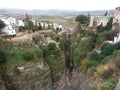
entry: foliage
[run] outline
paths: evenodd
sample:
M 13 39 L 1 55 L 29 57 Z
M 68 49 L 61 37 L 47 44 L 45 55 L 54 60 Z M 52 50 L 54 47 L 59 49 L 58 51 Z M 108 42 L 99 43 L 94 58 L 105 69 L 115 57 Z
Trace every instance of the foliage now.
M 45 38 L 50 37 L 52 39 L 54 39 L 54 37 L 56 34 L 56 33 L 52 31 L 53 32 L 50 32 L 44 33 Z
M 118 60 L 119 63 L 120 59 L 120 50 L 115 50 L 113 53 L 114 58 L 115 56 L 115 64 Z
M 39 22 L 39 27 L 38 25 L 39 30 L 42 30 L 42 27 L 40 23 Z
M 87 16 L 83 15 L 79 15 L 76 17 L 76 21 L 79 22 L 79 23 L 84 25 L 88 25 L 89 21 L 89 18 Z
M 26 12 L 26 16 L 24 21 L 25 23 L 25 28 L 29 30 L 33 30 L 32 29 L 34 25 L 32 21 L 31 20 L 31 16 L 29 16 Z
M 106 26 L 103 26 L 102 23 L 98 26 L 97 27 L 97 33 L 98 33 L 111 30 L 112 28 L 113 18 L 109 18 L 111 19 L 107 22 Z
M 42 46 L 44 45 L 40 46 L 40 48 L 42 51 L 42 55 L 45 60 L 46 58 L 49 54 L 48 47 L 46 46 Z
M 99 78 L 106 79 L 111 78 L 114 74 L 115 65 L 113 64 L 108 64 L 104 65 L 101 65 L 96 68 L 97 72 L 96 70 L 97 78 Z
M 9 50 L 11 51 L 8 50 L 6 54 L 8 55 L 6 55 L 6 59 L 7 59 L 5 64 L 6 64 L 7 67 L 10 67 L 13 63 L 15 66 L 19 66 L 24 64 L 28 61 L 34 60 L 32 61 L 38 60 L 39 57 L 40 59 L 40 53 L 39 55 L 40 51 L 36 49 L 27 50 L 23 49 L 17 49 L 15 50 Z
M 103 54 L 99 54 L 96 52 L 91 52 L 89 56 L 88 55 L 88 59 L 92 61 L 93 62 L 97 62 L 98 64 L 102 61 L 104 57 Z
M 114 79 L 107 79 L 106 81 L 101 84 L 99 88 L 101 89 L 99 90 L 114 90 L 117 83 L 116 82 Z
M 36 25 L 33 25 L 32 30 L 34 32 L 40 30 L 42 29 L 39 29 L 40 27 Z
M 97 27 L 97 33 L 103 32 L 105 28 L 103 27 L 102 23 L 98 26 Z
M 23 56 L 23 59 L 30 61 L 28 60 L 34 60 L 36 55 L 34 51 L 26 51 Z
M 0 21 L 0 29 L 1 29 L 6 26 L 4 22 L 1 20 Z
M 59 35 L 55 35 L 53 38 L 53 40 L 56 40 L 54 41 L 59 42 L 60 38 L 60 36 Z
M 19 26 L 18 29 L 20 32 L 26 29 L 25 28 L 24 26 L 23 26 Z
M 111 30 L 112 29 L 113 19 L 114 18 L 110 18 L 110 19 L 105 27 L 105 30 Z
M 105 44 L 107 45 L 103 47 L 102 50 L 102 54 L 105 56 L 111 55 L 113 53 L 114 49 L 114 45 L 110 44 Z
M 21 27 L 23 28 L 19 27 L 19 29 L 23 29 L 32 30 L 34 32 L 38 30 L 41 30 L 42 28 L 40 24 L 39 25 L 38 27 L 36 23 L 34 24 L 32 20 L 32 17 L 26 13 L 26 16 L 24 20 L 25 24 L 25 27 Z
M 105 16 L 109 15 L 108 14 L 108 11 L 106 11 L 104 15 Z
M 6 62 L 6 60 L 5 51 L 1 50 L 0 51 L 0 64 L 2 64 Z
M 51 72 L 51 73 L 60 72 L 57 70 L 61 70 L 61 66 L 60 68 L 59 65 L 61 63 L 58 63 L 62 61 L 61 53 L 59 49 L 57 48 L 55 43 L 49 43 L 49 44 L 45 46 L 46 45 L 41 45 L 40 48 L 42 51 L 42 55 L 45 63 L 48 65 Z
M 86 60 L 82 60 L 81 63 L 81 71 L 84 73 L 86 73 L 89 68 L 92 67 L 92 62 L 89 62 L 91 61 L 84 59 Z
M 61 36 L 59 45 L 60 49 L 66 52 L 68 49 L 68 42 L 66 33 L 63 33 L 65 34 L 61 34 L 63 35 Z
M 109 30 L 111 31 L 106 31 L 96 34 L 97 35 L 96 39 L 97 41 L 96 42 L 96 46 L 102 45 L 101 44 L 105 41 L 109 41 L 107 40 L 113 41 L 115 36 L 116 36 L 119 31 L 117 30 Z
M 49 43 L 48 45 L 48 49 L 51 50 L 55 50 L 56 48 L 56 44 L 54 43 Z
M 117 50 L 119 50 L 120 48 L 120 42 L 117 42 L 119 43 L 114 44 L 114 48 Z

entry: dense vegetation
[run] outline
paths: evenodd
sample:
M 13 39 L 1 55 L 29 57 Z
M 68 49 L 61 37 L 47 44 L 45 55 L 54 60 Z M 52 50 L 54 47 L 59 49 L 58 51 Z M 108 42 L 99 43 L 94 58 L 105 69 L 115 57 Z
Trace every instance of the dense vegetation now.
M 25 66 L 27 63 L 32 62 L 37 63 L 41 63 L 42 67 L 42 68 L 46 68 L 50 71 L 51 81 L 52 84 L 51 89 L 54 90 L 54 86 L 57 81 L 59 81 L 62 76 L 63 75 L 59 75 L 64 71 L 65 68 L 65 76 L 67 72 L 72 78 L 72 74 L 74 77 L 74 70 L 77 71 L 85 77 L 82 78 L 84 83 L 84 87 L 89 87 L 89 90 L 114 90 L 115 87 L 117 83 L 118 75 L 119 77 L 120 57 L 120 43 L 112 44 L 105 42 L 105 41 L 109 40 L 113 40 L 115 35 L 120 31 L 118 30 L 111 30 L 111 26 L 112 18 L 105 27 L 100 26 L 97 28 L 97 32 L 92 31 L 90 30 L 86 30 L 89 21 L 87 16 L 80 15 L 75 20 L 79 22 L 79 26 L 77 29 L 77 33 L 71 35 L 66 33 L 64 33 L 60 35 L 57 34 L 57 32 L 53 33 L 45 33 L 44 32 L 44 37 L 42 37 L 43 34 L 39 34 L 35 36 L 32 37 L 33 41 L 31 42 L 8 42 L 1 39 L 0 40 L 0 72 L 2 79 L 5 83 L 6 88 L 9 90 L 18 90 L 12 85 L 11 81 L 12 82 L 10 75 L 7 73 L 10 67 L 13 67 L 13 70 L 16 76 L 21 74 L 21 72 L 18 68 L 21 66 Z M 26 21 L 25 19 L 27 29 L 31 29 L 33 24 L 30 20 L 29 16 L 27 14 L 26 17 Z M 50 38 L 57 42 L 55 43 L 44 43 L 44 41 L 46 37 L 52 37 Z M 35 70 L 36 74 L 40 74 L 42 70 L 36 69 Z M 81 88 L 82 86 L 81 87 L 82 83 L 77 83 Z M 75 90 L 76 86 L 72 85 L 75 86 L 70 90 Z M 66 89 L 64 90 L 68 90 L 70 89 Z

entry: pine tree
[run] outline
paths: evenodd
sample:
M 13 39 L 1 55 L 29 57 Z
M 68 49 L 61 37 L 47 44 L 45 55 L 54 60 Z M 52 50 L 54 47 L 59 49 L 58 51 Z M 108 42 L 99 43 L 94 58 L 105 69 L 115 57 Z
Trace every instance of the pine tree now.
M 33 22 L 31 20 L 31 16 L 29 16 L 26 12 L 26 16 L 24 22 L 25 20 L 25 28 L 29 30 L 32 30 L 34 26 Z
M 105 27 L 105 30 L 111 30 L 112 28 L 113 18 L 110 18 L 110 19 Z

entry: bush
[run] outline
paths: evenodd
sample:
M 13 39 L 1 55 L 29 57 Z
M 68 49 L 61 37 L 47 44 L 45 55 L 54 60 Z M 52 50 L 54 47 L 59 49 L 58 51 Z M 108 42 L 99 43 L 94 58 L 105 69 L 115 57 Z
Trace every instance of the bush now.
M 6 59 L 5 52 L 0 50 L 0 64 L 2 64 L 6 62 Z
M 101 23 L 98 27 L 97 25 L 97 33 L 103 32 L 105 29 Z
M 57 42 L 59 42 L 60 38 L 58 35 L 56 35 L 53 37 L 53 41 L 54 40 Z
M 38 50 L 33 50 L 35 49 L 31 50 L 29 52 L 29 50 L 24 52 L 23 57 L 24 60 L 29 60 L 27 61 L 31 60 L 35 60 L 33 59 L 37 60 L 35 59 L 40 58 L 39 52 L 40 53 Z
M 115 44 L 114 45 L 115 49 L 118 49 L 116 50 L 120 49 L 120 42 L 119 42 Z
M 100 88 L 99 86 L 100 90 L 115 90 L 115 88 L 116 84 L 117 84 L 115 80 L 111 79 L 107 79 L 105 82 L 101 83 Z
M 18 30 L 21 31 L 25 30 L 25 27 L 24 26 L 20 26 L 19 25 Z
M 111 55 L 113 52 L 115 48 L 114 49 L 114 45 L 110 44 L 107 44 L 107 45 L 103 47 L 102 52 L 103 55 L 106 56 Z
M 0 21 L 0 29 L 1 29 L 6 26 L 4 22 L 1 20 Z
M 48 45 L 48 49 L 51 50 L 55 50 L 56 46 L 56 44 L 54 43 L 49 43 Z
M 98 62 L 98 63 L 102 61 L 104 57 L 103 54 L 98 54 L 97 52 L 94 52 L 90 53 L 90 54 L 88 58 L 90 60 L 94 62 L 94 61 Z
M 34 58 L 34 54 L 31 52 L 28 51 L 24 53 L 23 58 L 26 60 L 33 60 Z
M 96 71 L 97 77 L 98 78 L 107 79 L 112 77 L 115 71 L 115 65 L 113 64 L 108 64 L 104 65 L 101 65 L 96 68 L 97 72 Z
M 33 35 L 32 39 L 35 44 L 39 44 L 41 42 L 42 44 L 44 40 L 43 39 L 42 34 L 38 33 L 38 34 Z
M 92 67 L 92 63 L 88 60 L 84 59 L 86 60 L 82 60 L 81 63 L 81 69 L 83 73 L 86 73 L 88 69 L 88 68 Z

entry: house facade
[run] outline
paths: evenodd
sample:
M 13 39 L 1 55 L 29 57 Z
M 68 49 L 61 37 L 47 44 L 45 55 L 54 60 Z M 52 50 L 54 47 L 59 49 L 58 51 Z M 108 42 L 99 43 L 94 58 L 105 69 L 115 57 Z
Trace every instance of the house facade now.
M 3 33 L 5 35 L 16 35 L 16 33 L 15 26 L 16 22 L 15 18 L 10 18 L 12 17 L 8 18 L 5 17 L 0 19 L 5 23 L 6 26 L 5 27 L 1 29 L 1 33 Z
M 90 16 L 90 20 L 89 27 L 94 27 L 95 28 L 101 24 L 104 26 L 106 26 L 107 22 L 111 19 L 109 18 L 113 18 L 113 29 L 120 27 L 120 7 L 118 7 L 111 13 L 106 15 L 100 16 Z

